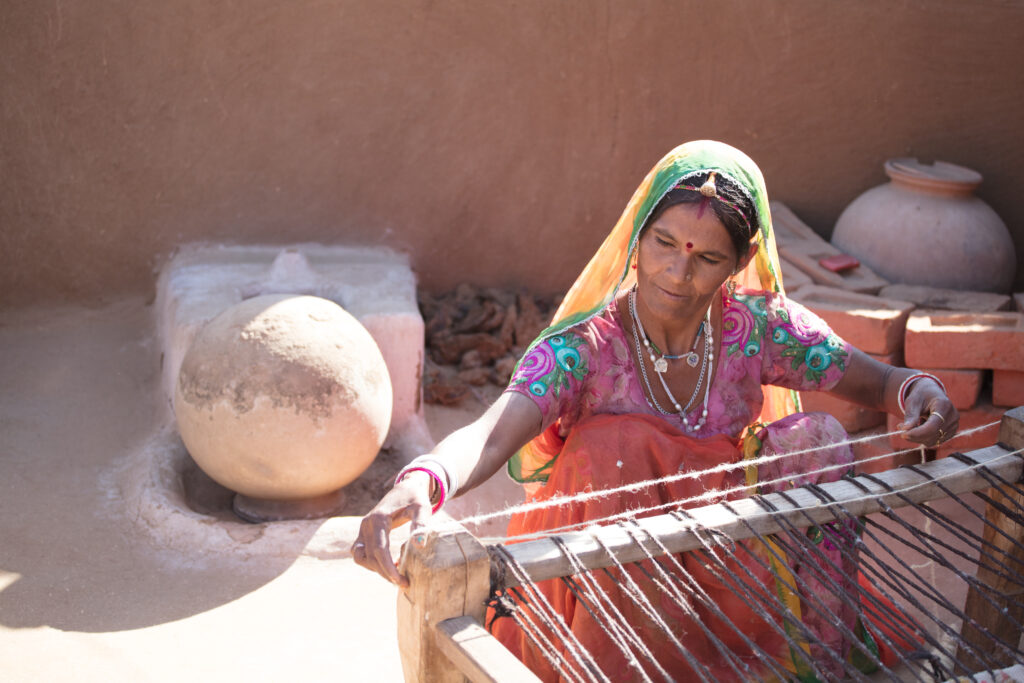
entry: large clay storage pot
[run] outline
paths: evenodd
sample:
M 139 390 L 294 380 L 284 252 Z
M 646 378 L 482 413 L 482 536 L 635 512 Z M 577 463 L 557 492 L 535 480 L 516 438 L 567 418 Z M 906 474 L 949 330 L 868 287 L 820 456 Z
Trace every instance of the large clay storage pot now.
M 868 190 L 853 201 L 839 217 L 831 242 L 843 252 L 853 255 L 880 275 L 893 282 L 953 289 L 1007 293 L 1011 290 L 1017 265 L 1013 242 L 1006 226 L 992 208 L 972 194 L 983 179 L 977 171 L 940 161 L 928 165 L 909 158 L 888 160 L 883 167 L 891 182 Z

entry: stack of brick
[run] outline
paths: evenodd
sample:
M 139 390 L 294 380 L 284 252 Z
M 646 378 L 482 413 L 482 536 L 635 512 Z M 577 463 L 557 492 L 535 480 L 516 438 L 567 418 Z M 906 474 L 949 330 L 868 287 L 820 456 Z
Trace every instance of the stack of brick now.
M 821 266 L 821 259 L 841 253 L 807 226 L 785 205 L 773 201 L 771 208 L 782 264 L 783 279 L 789 295 L 822 317 L 844 339 L 882 362 L 925 370 L 941 378 L 960 414 L 960 431 L 992 423 L 1009 407 L 1024 405 L 1024 292 L 1010 296 L 891 284 L 863 265 L 838 273 Z M 852 435 L 867 437 L 897 430 L 898 418 L 857 406 L 827 394 L 803 393 L 804 410 L 819 410 L 835 415 Z M 940 456 L 956 450 L 967 450 L 994 442 L 995 428 L 957 439 L 938 451 Z M 914 445 L 894 436 L 888 442 L 854 446 L 859 458 L 883 454 L 886 447 L 905 449 Z M 921 457 L 913 453 L 868 469 L 878 470 Z
M 997 421 L 1007 408 L 1024 404 L 1024 311 L 980 312 L 950 311 L 919 309 L 908 319 L 905 346 L 907 365 L 934 373 L 944 382 L 960 414 L 960 430 L 964 431 Z M 956 450 L 967 450 L 991 444 L 997 430 L 993 428 L 958 438 L 939 450 L 940 456 Z M 984 381 L 991 371 L 991 395 L 979 398 Z M 893 437 L 894 446 L 903 447 L 904 441 Z
M 908 318 L 915 307 L 911 302 L 868 295 L 842 289 L 813 285 L 800 289 L 795 296 L 797 300 L 823 318 L 835 333 L 855 347 L 884 363 L 898 366 L 902 365 L 905 329 Z M 819 392 L 808 392 L 801 397 L 806 410 L 827 412 L 835 415 L 850 434 L 886 423 L 886 414 L 855 405 L 828 394 Z
M 795 292 L 808 279 L 814 283 L 847 291 L 874 294 L 889 283 L 864 265 L 840 272 L 835 272 L 820 265 L 821 259 L 842 254 L 839 250 L 821 237 L 802 221 L 786 206 L 780 202 L 772 202 L 770 206 L 779 254 L 782 261 L 783 278 L 789 292 Z M 796 285 L 790 283 L 790 275 L 795 279 Z

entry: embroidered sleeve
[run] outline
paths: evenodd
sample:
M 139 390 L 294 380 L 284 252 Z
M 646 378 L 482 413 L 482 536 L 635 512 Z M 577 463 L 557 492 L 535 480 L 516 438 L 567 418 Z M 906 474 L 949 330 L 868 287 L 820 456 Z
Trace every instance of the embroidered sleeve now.
M 728 355 L 740 353 L 749 357 L 757 355 L 761 350 L 767 324 L 766 296 L 758 293 L 741 293 L 737 292 L 727 302 L 723 312 L 723 345 Z
M 510 380 L 507 391 L 515 391 L 531 398 L 542 411 L 544 427 L 550 425 L 581 392 L 584 378 L 589 372 L 593 354 L 586 340 L 578 334 L 570 330 L 560 335 L 550 337 L 537 344 L 522 358 Z
M 800 391 L 815 390 L 827 391 L 834 387 L 845 373 L 849 360 L 850 346 L 834 333 L 821 318 L 798 303 L 776 294 L 769 294 L 763 298 L 765 311 L 764 354 L 762 361 L 762 383 L 780 385 Z

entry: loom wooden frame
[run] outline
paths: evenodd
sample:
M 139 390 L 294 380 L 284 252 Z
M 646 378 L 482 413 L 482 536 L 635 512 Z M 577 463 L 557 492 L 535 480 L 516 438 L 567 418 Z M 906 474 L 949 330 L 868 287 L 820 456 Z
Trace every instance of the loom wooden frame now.
M 410 578 L 410 588 L 398 597 L 398 636 L 406 681 L 440 682 L 470 680 L 477 683 L 535 681 L 540 680 L 483 628 L 484 603 L 491 591 L 491 564 L 486 548 L 458 523 L 442 514 L 434 517 L 433 530 L 418 535 L 404 546 L 399 568 Z M 803 527 L 836 519 L 830 509 L 839 504 L 852 514 L 861 515 L 944 498 L 947 494 L 921 475 L 902 467 L 869 477 L 855 477 L 860 487 L 846 480 L 819 485 L 836 502 L 825 503 L 811 491 L 801 488 L 762 497 L 777 510 L 770 512 L 750 498 L 687 510 L 691 523 L 668 514 L 635 520 L 637 525 L 673 554 L 703 547 L 694 526 L 704 532 L 718 532 L 736 540 L 774 533 L 787 526 Z M 652 539 L 641 549 L 636 538 L 617 524 L 559 535 L 590 570 L 613 564 L 603 546 L 612 550 L 619 562 L 626 563 L 665 553 Z M 1009 482 L 1024 480 L 1024 407 L 1006 412 L 1001 424 L 997 444 L 965 454 Z M 568 560 L 549 537 L 505 546 L 534 582 L 574 574 Z M 918 465 L 922 472 L 941 481 L 955 495 L 992 488 L 972 466 L 950 457 Z M 971 591 L 965 609 L 980 623 L 991 623 L 998 629 L 1000 616 L 990 604 L 973 598 Z M 998 579 L 986 575 L 983 561 L 979 567 L 978 578 L 995 587 Z M 514 577 L 504 577 L 503 587 L 518 585 Z M 1012 532 L 1024 543 L 1024 529 L 1017 527 Z M 985 513 L 997 522 L 1001 513 Z M 904 493 L 909 503 L 896 494 Z

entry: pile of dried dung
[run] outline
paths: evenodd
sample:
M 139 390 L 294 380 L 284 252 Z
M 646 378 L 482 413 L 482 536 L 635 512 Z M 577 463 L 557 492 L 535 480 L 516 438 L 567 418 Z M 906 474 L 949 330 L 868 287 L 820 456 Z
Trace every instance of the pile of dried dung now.
M 540 296 L 524 291 L 515 291 L 492 288 L 478 288 L 462 283 L 452 292 L 438 296 L 422 291 L 418 295 L 420 309 L 425 322 L 427 359 L 424 370 L 424 398 L 427 402 L 448 405 L 457 404 L 471 392 L 471 387 L 491 382 L 500 386 L 506 385 L 517 362 L 529 344 L 548 324 L 560 298 Z

